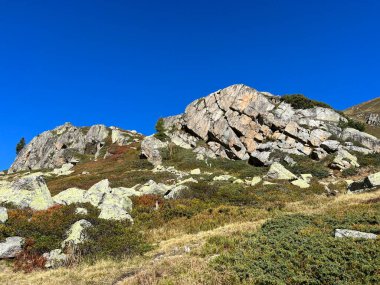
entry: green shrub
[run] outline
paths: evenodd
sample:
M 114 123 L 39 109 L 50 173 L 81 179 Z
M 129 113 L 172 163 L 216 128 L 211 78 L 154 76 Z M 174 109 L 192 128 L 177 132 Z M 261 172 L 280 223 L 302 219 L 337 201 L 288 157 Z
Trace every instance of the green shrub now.
M 214 237 L 209 240 L 205 248 L 205 254 L 222 254 L 211 263 L 215 269 L 221 272 L 233 271 L 243 284 L 360 284 L 379 284 L 380 278 L 378 271 L 380 264 L 380 245 L 378 240 L 337 239 L 333 237 L 334 228 L 341 228 L 352 227 L 353 223 L 369 224 L 379 223 L 379 216 L 363 215 L 365 213 L 360 211 L 342 220 L 338 217 L 322 216 L 316 216 L 312 217 L 299 215 L 285 216 L 274 219 L 264 224 L 258 233 L 249 233 L 242 236 L 224 237 Z
M 354 167 L 350 167 L 350 168 L 343 170 L 342 173 L 343 177 L 347 177 L 345 178 L 352 176 L 357 175 L 359 171 L 358 170 L 358 169 Z
M 299 94 L 295 94 L 293 95 L 285 95 L 281 97 L 282 101 L 283 101 L 291 105 L 293 108 L 298 109 L 308 109 L 316 107 L 332 108 L 328 104 L 321 102 L 313 100 L 307 98 L 303 95 Z
M 287 166 L 288 169 L 293 173 L 297 175 L 302 174 L 309 173 L 313 175 L 313 177 L 320 178 L 325 178 L 329 176 L 329 168 L 324 164 L 329 164 L 328 161 L 329 157 L 321 161 L 314 161 L 307 157 L 301 156 L 292 156 L 292 157 L 296 162 L 296 164 L 292 166 Z
M 354 120 L 350 118 L 346 117 L 347 121 L 348 122 L 345 122 L 341 120 L 338 125 L 340 128 L 344 129 L 349 128 L 353 128 L 362 132 L 366 131 L 365 130 L 365 124 L 362 122 Z
M 155 128 L 157 132 L 154 136 L 158 139 L 162 141 L 166 141 L 168 138 L 168 137 L 165 132 L 164 122 L 163 118 L 160 118 L 157 122 L 155 126 Z
M 117 221 L 100 220 L 96 221 L 93 221 L 93 226 L 87 229 L 88 240 L 80 246 L 80 251 L 84 254 L 91 257 L 105 257 L 118 258 L 128 256 L 140 255 L 149 250 L 152 249 L 151 245 L 147 243 L 146 238 L 136 227 L 131 226 L 128 221 Z

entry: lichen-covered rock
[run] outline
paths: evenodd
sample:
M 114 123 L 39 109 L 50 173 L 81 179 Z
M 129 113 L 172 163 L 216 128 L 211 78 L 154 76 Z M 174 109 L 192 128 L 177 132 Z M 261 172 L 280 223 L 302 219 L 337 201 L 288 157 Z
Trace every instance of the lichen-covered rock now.
M 72 163 L 65 163 L 59 168 L 55 168 L 52 173 L 58 176 L 63 176 L 72 174 L 75 171 L 71 170 L 74 166 Z
M 25 239 L 21 237 L 7 237 L 5 241 L 0 243 L 0 259 L 14 258 L 17 254 L 21 252 Z
M 78 188 L 70 188 L 61 192 L 55 196 L 53 198 L 54 203 L 58 204 L 67 205 L 73 204 L 84 203 L 86 202 L 85 195 L 86 191 Z
M 258 176 L 254 177 L 253 177 L 250 183 L 251 186 L 255 186 L 261 182 L 262 180 L 262 178 Z
M 65 265 L 68 259 L 68 256 L 64 253 L 63 253 L 61 249 L 56 249 L 44 254 L 43 255 L 43 256 L 45 259 L 46 260 L 45 265 L 46 268 L 57 268 Z
M 184 190 L 188 189 L 188 187 L 184 185 L 178 185 L 171 189 L 169 193 L 164 196 L 164 198 L 169 199 L 176 199 L 180 197 Z
M 136 190 L 142 193 L 142 195 L 152 194 L 157 195 L 165 195 L 171 188 L 171 187 L 164 184 L 158 183 L 152 180 L 149 181 L 143 185 L 138 187 L 137 188 Z
M 267 177 L 271 179 L 286 180 L 297 180 L 297 176 L 296 176 L 279 163 L 278 162 L 274 162 L 270 167 L 270 168 L 267 174 Z
M 43 177 L 36 174 L 32 174 L 20 178 L 11 183 L 3 182 L 0 186 L 0 202 L 6 203 L 10 203 L 16 206 L 21 208 L 25 208 L 29 207 L 34 210 L 45 210 L 53 205 L 53 201 L 48 188 Z
M 133 222 L 133 220 L 131 216 L 129 215 L 127 211 L 117 206 L 111 205 L 103 205 L 100 207 L 101 211 L 99 217 L 100 219 L 113 220 L 128 220 L 132 222 Z
M 62 243 L 62 248 L 64 248 L 68 246 L 75 245 L 82 243 L 87 239 L 86 230 L 87 229 L 93 225 L 88 221 L 84 219 L 83 219 L 74 223 L 70 228 L 67 233 L 67 237 Z
M 213 181 L 227 181 L 231 180 L 236 179 L 236 178 L 230 175 L 226 174 L 218 176 L 217 176 L 213 178 Z
M 117 194 L 113 192 L 114 193 L 106 193 L 101 203 L 100 208 L 104 207 L 105 206 L 118 207 L 128 212 L 132 211 L 132 202 L 130 198 L 123 196 Z
M 8 219 L 8 213 L 6 208 L 4 207 L 0 207 L 0 223 L 5 223 Z
M 338 238 L 352 238 L 371 239 L 376 239 L 377 237 L 377 235 L 372 233 L 367 233 L 353 230 L 343 229 L 336 229 L 335 232 L 335 237 Z
M 85 192 L 84 197 L 85 201 L 89 202 L 90 203 L 94 206 L 98 206 L 102 201 L 106 193 L 111 193 L 112 190 L 111 190 L 108 179 L 104 179 L 97 183 L 92 186 L 89 190 Z
M 145 137 L 141 144 L 141 156 L 148 159 L 148 161 L 155 165 L 160 165 L 162 161 L 162 158 L 160 153 L 160 149 L 167 147 L 168 144 L 165 142 L 163 142 L 153 136 L 147 136 L 149 137 Z

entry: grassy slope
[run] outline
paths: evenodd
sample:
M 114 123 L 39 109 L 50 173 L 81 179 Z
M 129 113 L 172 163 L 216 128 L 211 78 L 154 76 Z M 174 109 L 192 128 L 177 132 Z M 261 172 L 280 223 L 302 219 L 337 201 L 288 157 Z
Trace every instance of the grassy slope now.
M 375 99 L 368 101 L 352 107 L 344 111 L 344 113 L 350 117 L 360 121 L 364 121 L 365 115 L 371 113 L 380 113 L 380 98 L 375 98 Z M 370 126 L 366 125 L 366 132 L 375 136 L 380 139 L 380 127 Z
M 152 245 L 153 249 L 140 256 L 128 256 L 111 259 L 102 255 L 96 255 L 90 259 L 86 258 L 80 264 L 76 264 L 72 267 L 46 271 L 35 271 L 31 273 L 13 272 L 12 268 L 5 263 L 0 263 L 0 284 L 113 284 L 117 281 L 121 284 L 235 284 L 242 273 L 249 276 L 253 272 L 257 272 L 257 267 L 249 268 L 250 260 L 243 260 L 238 270 L 230 261 L 240 256 L 251 236 L 265 238 L 260 226 L 269 221 L 280 222 L 295 214 L 309 215 L 320 222 L 324 230 L 320 230 L 312 223 L 307 225 L 301 230 L 313 235 L 313 241 L 321 239 L 322 245 L 332 246 L 332 221 L 335 227 L 350 227 L 380 233 L 379 222 L 379 203 L 380 191 L 355 195 L 340 195 L 336 197 L 326 197 L 322 186 L 315 180 L 309 189 L 300 189 L 287 182 L 281 182 L 277 185 L 247 187 L 229 182 L 211 183 L 213 176 L 225 173 L 229 173 L 241 178 L 251 177 L 264 174 L 268 169 L 252 167 L 242 162 L 219 160 L 210 160 L 211 167 L 194 159 L 194 154 L 186 150 L 177 149 L 169 156 L 165 156 L 164 165 L 172 165 L 181 170 L 190 170 L 199 166 L 203 173 L 212 171 L 212 175 L 193 176 L 200 182 L 196 184 L 189 184 L 190 189 L 181 199 L 169 201 L 154 197 L 133 198 L 134 208 L 132 214 L 136 223 L 130 228 L 135 232 L 142 232 L 146 238 L 142 241 Z M 152 166 L 144 160 L 138 160 L 139 144 L 128 147 L 115 147 L 110 150 L 114 155 L 107 159 L 84 163 L 75 167 L 75 174 L 52 178 L 47 182 L 53 194 L 74 186 L 86 189 L 103 178 L 109 178 L 113 186 L 131 186 L 152 179 L 158 182 L 170 183 L 174 175 L 167 173 L 151 173 Z M 8 224 L 4 227 L 0 227 L 0 234 L 6 235 L 8 231 L 16 230 L 21 225 L 20 229 L 35 235 L 48 235 L 53 231 L 58 243 L 65 228 L 54 229 L 58 226 L 66 226 L 72 222 L 71 208 L 63 208 L 51 213 L 52 218 L 45 219 L 46 214 L 42 212 L 32 216 L 31 223 L 28 215 L 23 212 L 13 211 Z M 95 233 L 100 236 L 91 247 L 97 249 L 103 247 L 111 251 L 120 249 L 137 235 L 124 236 L 120 239 L 112 239 L 103 233 Z M 322 174 L 319 179 L 323 179 L 326 168 L 324 164 L 310 164 L 310 160 L 298 159 L 298 165 L 292 171 L 301 173 L 311 169 L 315 175 Z M 376 157 L 360 158 L 361 170 L 379 170 L 380 160 Z M 274 250 L 269 245 L 263 248 L 264 266 L 273 264 L 269 253 Z M 322 269 L 329 268 L 330 263 L 321 259 L 315 252 L 309 251 L 310 256 L 319 262 Z M 343 216 L 363 217 L 363 212 L 373 213 L 374 219 L 359 219 L 343 220 Z M 113 232 L 124 235 L 123 228 L 129 229 L 128 225 L 116 223 L 110 226 L 118 230 Z M 341 241 L 342 246 L 341 251 L 349 256 L 350 252 L 345 252 L 345 245 L 353 245 L 352 241 Z M 96 213 L 93 213 L 91 219 L 105 229 L 111 229 L 96 219 Z M 257 258 L 254 251 L 244 250 L 250 259 Z M 161 203 L 158 211 L 154 210 L 156 200 Z M 191 253 L 185 253 L 184 246 L 191 247 Z M 82 175 L 82 171 L 89 171 L 90 175 Z M 294 249 L 290 248 L 288 254 L 294 254 Z M 335 189 L 343 191 L 338 184 Z M 287 270 L 294 270 L 294 267 L 288 266 Z M 374 241 L 375 245 L 379 248 L 378 241 Z M 283 230 L 293 232 L 292 228 Z M 114 248 L 105 245 L 114 244 Z M 286 242 L 287 236 L 281 239 Z

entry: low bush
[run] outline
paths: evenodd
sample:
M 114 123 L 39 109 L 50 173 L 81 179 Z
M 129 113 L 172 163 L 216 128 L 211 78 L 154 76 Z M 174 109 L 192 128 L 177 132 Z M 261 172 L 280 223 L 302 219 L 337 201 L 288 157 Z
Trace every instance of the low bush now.
M 213 267 L 220 272 L 234 272 L 240 282 L 246 284 L 379 284 L 380 280 L 378 269 L 380 265 L 380 247 L 379 240 L 338 239 L 333 237 L 334 228 L 352 228 L 352 224 L 360 225 L 370 231 L 376 232 L 375 228 L 379 228 L 379 215 L 366 214 L 365 208 L 359 210 L 343 217 L 334 215 L 314 216 L 295 215 L 276 218 L 264 224 L 258 233 L 249 233 L 242 236 L 224 237 L 214 237 L 209 240 L 205 248 L 205 254 L 222 254 L 212 261 Z
M 283 101 L 291 105 L 293 108 L 298 109 L 308 109 L 316 107 L 332 108 L 328 104 L 321 102 L 309 99 L 303 95 L 301 94 L 294 94 L 292 95 L 285 95 L 281 97 L 282 101 Z
M 168 138 L 168 137 L 165 132 L 164 122 L 163 118 L 160 118 L 157 122 L 155 126 L 156 132 L 157 132 L 154 136 L 158 139 L 162 141 L 166 141 Z
M 339 127 L 343 129 L 348 128 L 353 128 L 362 132 L 366 131 L 365 130 L 365 123 L 351 119 L 351 118 L 346 117 L 347 121 L 348 122 L 345 122 L 341 120 L 338 125 Z

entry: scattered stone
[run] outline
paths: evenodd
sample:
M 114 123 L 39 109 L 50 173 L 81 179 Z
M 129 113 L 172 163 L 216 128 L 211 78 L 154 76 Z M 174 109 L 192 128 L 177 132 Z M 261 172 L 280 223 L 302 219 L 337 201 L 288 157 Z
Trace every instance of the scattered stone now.
M 289 166 L 293 166 L 296 165 L 296 161 L 289 156 L 287 156 L 289 155 L 285 156 L 284 160 Z
M 327 157 L 328 155 L 328 153 L 322 148 L 317 148 L 313 150 L 311 154 L 311 158 L 319 161 Z
M 184 191 L 188 189 L 188 187 L 184 185 L 178 185 L 171 189 L 169 193 L 164 196 L 164 198 L 169 199 L 176 199 L 180 197 L 183 192 Z
M 353 238 L 372 239 L 376 239 L 377 237 L 377 235 L 372 233 L 367 233 L 353 230 L 343 229 L 336 229 L 335 232 L 335 237 L 338 238 Z
M 60 168 L 55 168 L 52 173 L 58 176 L 64 176 L 72 174 L 75 171 L 71 170 L 74 166 L 74 165 L 70 163 L 65 163 L 67 164 L 63 164 Z
M 255 186 L 261 182 L 262 180 L 262 178 L 258 176 L 254 177 L 253 177 L 251 181 L 251 186 Z
M 312 174 L 302 174 L 300 175 L 302 179 L 308 183 L 310 183 L 312 178 L 313 178 Z
M 347 151 L 343 149 L 340 149 L 337 154 L 332 163 L 330 166 L 331 167 L 335 169 L 343 170 L 346 169 L 353 167 L 358 167 L 360 166 L 358 162 L 357 157 L 351 154 Z
M 21 237 L 7 237 L 5 241 L 0 243 L 0 259 L 15 258 L 19 252 L 20 253 L 22 251 L 22 247 L 25 241 L 25 239 Z
M 201 174 L 201 170 L 198 168 L 196 169 L 191 170 L 190 174 L 193 175 L 200 175 Z
M 68 246 L 76 245 L 84 242 L 87 238 L 86 233 L 85 234 L 86 229 L 92 226 L 92 224 L 88 221 L 84 219 L 81 219 L 73 224 L 70 228 L 67 233 L 67 237 L 62 243 L 62 248 L 64 248 Z
M 80 215 L 86 215 L 88 214 L 88 210 L 85 208 L 79 207 L 75 209 L 75 214 Z
M 109 185 L 109 181 L 108 179 L 104 179 L 94 185 L 85 193 L 84 198 L 87 202 L 91 203 L 95 207 L 99 206 L 102 201 L 105 194 L 107 193 L 111 193 L 111 189 Z
M 245 183 L 244 180 L 240 179 L 237 179 L 233 181 L 233 184 L 244 184 Z
M 48 253 L 44 253 L 43 256 L 46 260 L 45 265 L 46 268 L 57 268 L 65 265 L 67 261 L 68 258 L 66 254 L 61 251 L 63 250 L 59 249 L 56 249 L 51 251 Z
M 301 188 L 309 188 L 310 186 L 305 180 L 301 179 L 296 179 L 298 180 L 291 181 L 291 185 L 292 184 Z
M 186 179 L 185 179 L 178 182 L 177 185 L 180 185 L 188 183 L 197 183 L 199 182 L 195 179 L 191 177 Z
M 297 178 L 296 176 L 279 163 L 278 162 L 274 162 L 271 166 L 267 174 L 267 177 L 271 179 L 286 180 L 296 180 Z
M 133 220 L 131 216 L 123 209 L 117 206 L 109 205 L 102 205 L 100 209 L 102 209 L 98 218 L 102 219 L 111 220 L 128 220 L 132 222 L 133 222 Z
M 170 190 L 170 186 L 165 185 L 160 183 L 158 185 L 155 181 L 151 180 L 141 186 L 136 190 L 140 191 L 143 195 L 151 194 L 158 195 L 164 195 Z
M 277 183 L 270 182 L 268 181 L 264 181 L 263 184 L 264 186 L 277 185 Z
M 213 178 L 213 181 L 230 181 L 228 180 L 236 179 L 236 178 L 230 175 L 224 174 L 226 175 L 223 175 L 217 176 Z
M 368 176 L 365 180 L 367 183 L 369 188 L 377 187 L 380 186 L 380 172 L 378 172 L 373 174 L 372 174 Z
M 4 207 L 0 207 L 0 223 L 5 223 L 8 219 L 8 213 L 6 208 Z
M 54 203 L 58 204 L 67 205 L 81 203 L 85 203 L 86 201 L 85 197 L 86 191 L 78 188 L 70 188 L 68 189 L 63 191 L 59 193 L 55 196 L 53 198 Z

